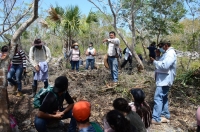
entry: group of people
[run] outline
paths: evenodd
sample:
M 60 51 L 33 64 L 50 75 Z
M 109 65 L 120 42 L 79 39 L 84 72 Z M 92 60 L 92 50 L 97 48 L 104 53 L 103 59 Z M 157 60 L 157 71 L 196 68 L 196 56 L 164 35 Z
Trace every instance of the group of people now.
M 140 89 L 132 89 L 131 93 L 134 99 L 134 103 L 128 103 L 125 99 L 121 98 L 117 98 L 113 103 L 114 110 L 109 111 L 106 116 L 104 120 L 104 131 L 128 132 L 129 131 L 145 131 L 149 129 L 150 124 L 161 125 L 159 124 L 169 122 L 170 118 L 170 114 L 168 106 L 168 94 L 169 90 L 173 83 L 176 73 L 176 67 L 177 59 L 175 51 L 171 46 L 171 43 L 168 41 L 161 41 L 158 46 L 158 50 L 155 50 L 155 57 L 150 57 L 152 62 L 155 67 L 155 73 L 156 89 L 154 97 L 154 103 L 153 112 L 151 112 L 151 108 L 149 106 L 144 100 L 145 96 L 143 91 Z M 84 131 L 97 130 L 89 120 L 90 112 L 86 112 L 91 110 L 91 104 L 86 101 L 81 101 L 74 104 L 67 90 L 58 92 L 60 90 L 55 90 L 65 86 L 65 89 L 67 89 L 67 84 L 59 85 L 57 83 L 57 79 L 56 79 L 54 88 L 55 93 L 57 91 L 59 96 L 63 96 L 61 101 L 63 103 L 64 97 L 69 104 L 67 108 L 57 110 L 50 107 L 60 108 L 64 108 L 61 106 L 53 105 L 52 106 L 53 102 L 45 101 L 40 108 L 35 120 L 35 126 L 38 131 L 45 131 L 44 125 L 49 121 L 49 118 L 64 119 L 62 118 L 70 117 L 71 119 L 69 130 L 75 130 L 77 124 L 80 132 Z M 111 71 L 112 79 L 113 83 L 118 83 L 118 64 L 117 57 L 120 41 L 119 39 L 115 37 L 115 32 L 109 32 L 109 38 L 102 41 L 108 43 L 108 59 L 109 67 Z M 46 98 L 48 99 L 48 96 L 54 96 L 49 93 Z M 102 131 L 100 127 L 97 125 L 99 131 Z M 80 110 L 83 106 L 85 110 Z M 79 113 L 75 111 L 79 109 Z M 61 82 L 66 82 L 68 81 L 59 81 Z M 43 129 L 38 129 L 42 127 L 43 126 Z M 55 102 L 55 100 L 50 100 Z M 45 124 L 41 126 L 40 124 Z
M 65 51 L 65 57 L 66 59 L 68 56 L 71 66 L 71 70 L 73 71 L 77 70 L 75 71 L 79 71 L 79 68 L 81 57 L 80 58 L 81 54 L 79 47 L 79 44 L 76 42 L 74 42 L 71 47 L 71 51 L 70 49 L 69 53 L 66 53 L 68 51 Z M 85 53 L 86 57 L 86 64 L 85 69 L 88 70 L 89 68 L 89 66 L 92 71 L 95 67 L 95 62 L 96 50 L 93 46 L 93 43 L 91 42 L 90 41 L 89 46 L 86 51 Z
M 109 132 L 115 131 L 120 132 L 147 131 L 151 124 L 159 125 L 164 122 L 169 122 L 170 118 L 170 114 L 168 106 L 168 93 L 174 81 L 176 73 L 176 67 L 177 59 L 175 50 L 171 45 L 170 41 L 161 41 L 155 49 L 155 43 L 153 43 L 147 48 L 151 51 L 149 55 L 152 63 L 155 67 L 155 74 L 156 90 L 154 96 L 154 105 L 152 113 L 147 101 L 145 103 L 145 93 L 140 89 L 133 89 L 130 91 L 134 99 L 134 102 L 128 103 L 128 101 L 123 98 L 118 98 L 113 101 L 114 110 L 108 112 L 104 119 L 104 131 Z M 78 126 L 79 132 L 84 132 L 88 131 L 95 132 L 103 131 L 101 127 L 95 122 L 90 122 L 89 118 L 91 113 L 91 104 L 87 101 L 79 101 L 75 103 L 68 92 L 68 79 L 64 76 L 59 76 L 54 83 L 53 93 L 49 92 L 45 98 L 35 118 L 35 126 L 38 132 L 46 132 L 46 125 L 55 120 L 62 119 L 71 118 L 68 132 L 75 132 Z M 48 64 L 51 59 L 51 53 L 48 47 L 44 45 L 40 38 L 36 38 L 29 52 L 29 58 L 30 62 L 33 67 L 33 76 L 32 93 L 31 98 L 35 96 L 37 89 L 38 81 L 44 81 L 44 88 L 48 88 Z M 13 58 L 11 61 L 10 66 L 8 70 L 7 79 L 13 87 L 13 93 L 17 92 L 16 96 L 22 96 L 22 86 L 21 81 L 23 72 L 26 72 L 26 57 L 24 52 L 16 45 Z M 107 49 L 109 67 L 111 72 L 112 81 L 113 85 L 118 83 L 118 59 L 120 52 L 119 47 L 120 41 L 116 36 L 115 32 L 111 31 L 109 34 L 109 38 L 102 40 L 108 44 L 108 51 Z M 74 42 L 68 56 L 70 57 L 71 69 L 79 71 L 80 52 L 78 43 Z M 88 69 L 90 64 L 92 70 L 94 67 L 96 51 L 91 42 L 85 53 L 86 57 L 86 65 L 85 69 Z M 125 56 L 124 61 L 121 66 L 122 68 L 128 61 L 132 65 L 132 54 L 127 47 L 124 51 Z M 8 51 L 9 46 L 2 46 L 0 55 L 1 59 L 4 59 Z M 67 108 L 63 108 L 63 103 L 64 99 L 68 104 Z
M 142 89 L 136 88 L 131 90 L 130 92 L 132 95 L 134 102 L 129 103 L 126 99 L 122 98 L 118 98 L 113 101 L 113 107 L 114 109 L 110 111 L 106 114 L 104 120 L 103 118 L 104 125 L 103 129 L 98 123 L 90 121 L 91 111 L 91 107 L 92 107 L 90 102 L 85 100 L 81 100 L 75 103 L 68 92 L 68 80 L 66 76 L 60 76 L 55 79 L 53 90 L 53 92 L 49 92 L 44 99 L 35 118 L 34 124 L 37 131 L 40 132 L 47 132 L 47 126 L 53 122 L 64 119 L 69 118 L 71 119 L 68 129 L 69 132 L 76 132 L 77 127 L 80 132 L 103 132 L 103 130 L 106 132 L 146 132 L 150 126 L 152 117 L 151 109 L 148 104 L 145 100 L 145 94 Z M 64 99 L 69 105 L 65 108 L 63 106 Z
M 12 90 L 14 95 L 16 94 L 17 97 L 22 96 L 22 84 L 21 80 L 22 80 L 23 73 L 26 73 L 26 64 L 28 60 L 29 60 L 31 64 L 33 67 L 33 78 L 32 89 L 32 93 L 30 96 L 31 98 L 35 96 L 37 89 L 38 81 L 43 81 L 44 83 L 44 88 L 47 88 L 49 84 L 48 83 L 48 63 L 51 59 L 51 54 L 50 49 L 46 46 L 44 44 L 39 37 L 34 40 L 33 46 L 30 48 L 29 55 L 29 59 L 27 59 L 27 58 L 24 52 L 17 43 L 16 46 L 14 50 L 14 55 L 10 62 L 9 60 L 8 68 L 7 79 L 9 83 L 13 88 L 13 90 Z M 9 45 L 5 45 L 1 47 L 1 52 L 0 56 L 2 60 L 3 59 L 7 56 L 8 56 L 8 51 L 10 47 Z

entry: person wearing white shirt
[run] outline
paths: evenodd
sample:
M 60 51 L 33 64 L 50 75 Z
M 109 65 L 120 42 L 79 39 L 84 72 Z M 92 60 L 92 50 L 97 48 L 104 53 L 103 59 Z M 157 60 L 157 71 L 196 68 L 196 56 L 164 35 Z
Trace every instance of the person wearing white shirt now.
M 104 39 L 103 42 L 107 42 L 108 44 L 108 52 L 107 50 L 108 57 L 108 61 L 109 67 L 111 71 L 111 74 L 114 85 L 116 83 L 117 85 L 118 79 L 118 61 L 117 59 L 119 55 L 119 51 L 120 53 L 119 48 L 120 41 L 117 37 L 116 39 L 116 35 L 114 31 L 112 31 L 109 33 L 109 37 L 111 38 L 107 39 Z
M 50 62 L 51 58 L 51 54 L 50 49 L 46 46 L 44 44 L 41 40 L 40 38 L 36 38 L 34 41 L 33 45 L 30 49 L 29 54 L 29 59 L 31 64 L 34 68 L 33 73 L 33 77 L 34 77 L 37 72 L 40 72 L 40 68 L 39 63 L 42 62 L 46 62 L 48 64 Z M 29 96 L 32 98 L 35 96 L 37 90 L 38 80 L 35 80 L 33 79 L 32 91 L 32 95 Z M 48 78 L 42 82 L 44 82 L 44 88 L 47 88 L 48 86 Z
M 126 47 L 123 52 L 124 56 L 124 60 L 122 64 L 121 63 L 121 68 L 123 68 L 127 63 L 128 61 L 130 65 L 130 69 L 132 69 L 132 54 L 128 47 Z
M 152 57 L 150 58 L 154 65 L 156 69 L 155 71 L 156 89 L 154 97 L 154 105 L 152 119 L 152 123 L 155 124 L 160 125 L 163 121 L 165 119 L 167 123 L 170 117 L 170 113 L 168 107 L 168 93 L 172 85 L 176 75 L 176 71 L 177 57 L 176 53 L 173 47 L 171 47 L 171 43 L 168 41 L 164 41 L 160 43 L 160 52 L 163 53 L 158 59 L 159 60 L 156 60 Z M 161 116 L 165 117 L 161 120 Z M 155 56 L 159 56 L 158 54 Z
M 87 71 L 90 65 L 91 69 L 92 70 L 93 70 L 95 65 L 95 59 L 96 51 L 94 47 L 93 48 L 93 44 L 94 43 L 90 42 L 89 47 L 86 51 L 85 55 L 86 53 L 86 69 Z

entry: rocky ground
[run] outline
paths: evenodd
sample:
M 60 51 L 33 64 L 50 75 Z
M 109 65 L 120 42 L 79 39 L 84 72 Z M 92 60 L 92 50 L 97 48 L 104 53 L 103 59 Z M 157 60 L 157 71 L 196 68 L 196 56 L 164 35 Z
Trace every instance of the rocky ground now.
M 153 97 L 155 89 L 153 70 L 153 66 L 147 66 L 146 70 L 141 73 L 139 73 L 135 67 L 130 75 L 128 75 L 126 70 L 120 70 L 119 79 L 120 85 L 116 87 L 112 88 L 107 88 L 105 84 L 110 80 L 110 72 L 101 65 L 99 65 L 97 70 L 90 71 L 85 71 L 83 67 L 80 68 L 80 72 L 77 73 L 71 72 L 67 69 L 59 66 L 55 64 L 51 67 L 49 72 L 50 76 L 49 80 L 51 85 L 53 85 L 53 82 L 57 76 L 64 74 L 68 77 L 70 85 L 69 86 L 69 92 L 75 101 L 82 99 L 86 99 L 91 102 L 92 106 L 92 112 L 90 120 L 98 122 L 102 126 L 103 126 L 102 122 L 103 118 L 108 111 L 112 109 L 112 103 L 115 98 L 119 97 L 123 97 L 130 101 L 131 101 L 131 97 L 128 91 L 132 88 L 141 88 L 145 91 L 146 95 L 146 100 L 150 105 L 152 109 L 153 105 Z M 170 91 L 169 98 L 169 102 L 171 115 L 171 119 L 170 123 L 166 123 L 159 126 L 151 125 L 150 132 L 190 132 L 195 131 L 196 127 L 195 114 L 197 107 L 197 101 L 196 97 L 198 97 L 200 87 L 183 86 L 176 82 Z M 28 97 L 31 92 L 31 77 L 25 81 L 29 83 L 23 86 L 23 90 L 24 96 L 20 97 L 15 97 L 17 96 L 11 94 L 12 89 L 9 85 L 8 89 L 10 105 L 10 113 L 16 118 L 20 132 L 35 132 L 34 123 L 34 117 L 37 110 L 33 108 L 32 102 L 33 100 Z M 66 131 L 69 120 L 64 120 L 59 128 L 52 128 L 48 130 L 51 132 L 62 132 Z M 43 85 L 40 81 L 39 88 L 43 87 Z M 29 73 L 28 76 L 32 76 Z

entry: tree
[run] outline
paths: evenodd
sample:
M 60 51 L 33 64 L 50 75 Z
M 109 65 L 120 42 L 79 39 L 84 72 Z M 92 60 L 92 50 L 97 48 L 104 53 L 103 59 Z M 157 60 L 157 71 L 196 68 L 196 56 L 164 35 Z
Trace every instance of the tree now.
M 180 31 L 182 29 L 182 25 L 179 22 L 180 19 L 183 18 L 186 12 L 185 8 L 184 7 L 184 1 L 182 0 L 169 0 L 165 1 L 155 0 L 151 0 L 147 2 L 148 6 L 144 6 L 147 7 L 139 14 L 143 14 L 139 17 L 142 19 L 140 19 L 144 24 L 146 30 L 151 34 L 156 36 L 156 39 L 157 43 L 159 42 L 161 34 L 162 35 L 167 35 L 171 33 L 175 33 Z
M 100 5 L 107 5 L 108 8 L 110 8 L 111 13 L 113 17 L 113 23 L 111 20 L 110 23 L 114 28 L 120 37 L 127 47 L 129 47 L 129 48 L 133 54 L 133 55 L 138 63 L 138 67 L 140 70 L 144 69 L 144 68 L 143 64 L 135 51 L 136 38 L 135 21 L 135 14 L 137 10 L 141 7 L 143 1 L 132 0 L 128 0 L 118 1 L 115 0 L 111 2 L 111 0 L 108 0 L 107 3 L 103 0 L 97 0 L 96 4 L 93 0 L 87 0 L 91 3 L 97 7 L 102 13 L 106 15 L 107 14 L 105 8 L 106 10 L 106 6 L 101 7 L 103 6 Z M 128 25 L 129 29 L 131 30 L 132 36 L 132 43 L 130 44 L 129 45 L 127 41 L 125 38 L 121 33 L 119 29 L 119 27 L 122 27 L 126 25 Z M 99 4 L 99 3 L 103 3 L 104 4 Z M 129 8 L 124 8 L 127 7 Z
M 0 99 L 0 103 L 3 105 L 0 108 L 0 131 L 4 131 L 7 132 L 11 131 L 9 119 L 8 104 L 8 96 L 5 83 L 6 79 L 7 72 L 6 70 L 9 64 L 9 62 L 8 64 L 9 59 L 13 58 L 14 52 L 20 36 L 33 21 L 37 19 L 38 15 L 38 4 L 39 0 L 34 0 L 33 4 L 32 5 L 33 12 L 31 17 L 26 21 L 15 31 L 13 36 L 11 40 L 11 48 L 9 56 L 9 58 L 7 57 L 6 59 L 2 60 L 1 59 L 0 65 L 3 66 L 0 71 L 3 78 L 2 77 L 0 81 L 1 83 L 0 94 L 1 98 Z M 8 29 L 11 29 L 13 26 L 13 24 L 11 24 Z M 6 17 L 5 21 L 7 19 Z M 4 22 L 3 24 L 5 24 Z M 4 29 L 3 31 L 5 31 Z M 4 122 L 1 122 L 2 121 Z
M 49 11 L 49 15 L 46 19 L 47 25 L 54 30 L 53 31 L 53 32 L 55 35 L 58 34 L 57 36 L 62 35 L 61 39 L 62 38 L 65 42 L 68 49 L 69 50 L 73 40 L 78 33 L 80 28 L 80 11 L 78 6 L 73 6 L 67 7 L 64 9 L 61 7 L 57 5 L 54 9 L 54 7 L 51 7 Z

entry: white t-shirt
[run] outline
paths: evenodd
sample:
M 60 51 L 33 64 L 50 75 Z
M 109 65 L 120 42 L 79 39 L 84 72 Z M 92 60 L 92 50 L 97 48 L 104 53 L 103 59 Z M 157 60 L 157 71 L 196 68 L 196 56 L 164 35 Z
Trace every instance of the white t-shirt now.
M 113 38 L 115 39 L 108 39 L 109 44 L 108 45 L 108 53 L 107 51 L 108 55 L 109 56 L 115 56 L 117 51 L 118 55 L 120 53 L 119 48 L 120 40 L 117 38 Z
M 90 48 L 87 49 L 88 53 L 90 52 L 92 54 L 94 54 L 95 50 L 94 48 L 90 49 Z M 88 55 L 87 57 L 86 55 L 86 59 L 94 59 L 96 58 L 92 55 Z

